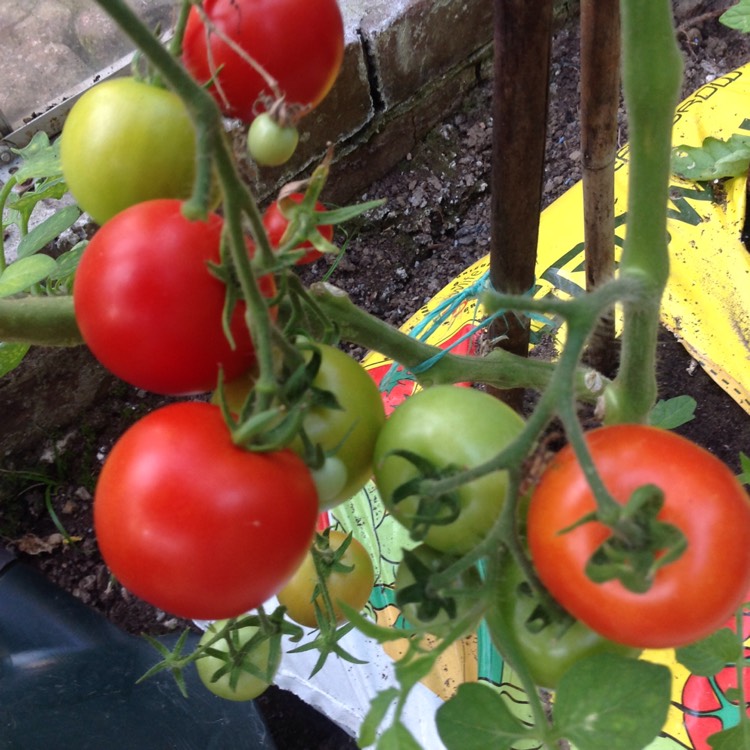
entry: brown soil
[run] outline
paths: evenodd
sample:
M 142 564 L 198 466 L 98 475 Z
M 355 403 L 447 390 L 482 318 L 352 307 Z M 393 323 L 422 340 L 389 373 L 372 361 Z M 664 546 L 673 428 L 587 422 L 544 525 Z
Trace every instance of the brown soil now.
M 424 139 L 419 148 L 367 192 L 367 197 L 386 197 L 388 205 L 369 215 L 348 238 L 347 254 L 329 280 L 348 291 L 357 303 L 397 326 L 461 271 L 488 251 L 491 120 L 489 112 L 491 90 L 488 82 L 469 93 L 458 109 Z M 0 508 L 0 540 L 61 586 L 131 633 L 165 633 L 181 628 L 186 624 L 135 599 L 112 582 L 98 554 L 91 521 L 91 502 L 95 479 L 104 456 L 118 435 L 136 418 L 164 401 L 121 385 L 63 445 L 52 442 L 9 462 L 4 468 L 33 472 L 47 478 L 41 481 L 18 474 L 0 476 L 3 504 Z M 660 396 L 690 394 L 699 402 L 696 418 L 679 430 L 737 469 L 739 451 L 750 447 L 750 430 L 746 413 L 694 364 L 679 343 L 665 331 L 660 344 Z M 554 40 L 547 161 L 544 188 L 544 204 L 553 201 L 580 178 L 580 156 L 577 121 L 578 103 L 578 43 L 576 23 L 567 23 Z M 703 15 L 700 4 L 693 4 L 693 10 L 679 20 L 686 68 L 685 95 L 706 82 L 708 76 L 720 75 L 750 60 L 750 39 L 718 24 L 715 14 Z M 291 695 L 272 689 L 261 702 L 280 749 L 351 747 L 349 740 Z M 52 482 L 50 500 L 64 527 L 78 541 L 64 545 L 45 507 L 45 481 Z M 325 270 L 325 259 L 310 270 L 318 278 Z

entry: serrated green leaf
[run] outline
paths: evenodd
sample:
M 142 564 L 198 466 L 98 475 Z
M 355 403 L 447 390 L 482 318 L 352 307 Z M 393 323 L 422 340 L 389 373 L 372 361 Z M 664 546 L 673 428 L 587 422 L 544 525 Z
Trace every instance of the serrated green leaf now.
M 80 209 L 76 206 L 66 206 L 43 221 L 26 234 L 20 241 L 17 250 L 17 257 L 22 258 L 31 255 L 42 249 L 75 223 L 81 214 Z
M 56 267 L 56 261 L 47 255 L 34 255 L 18 260 L 9 265 L 0 277 L 0 298 L 23 292 L 33 285 L 45 279 Z
M 406 727 L 402 723 L 398 722 L 390 727 L 382 734 L 377 743 L 377 750 L 423 750 L 423 749 Z
M 30 348 L 27 344 L 20 344 L 0 342 L 0 377 L 2 377 L 19 365 Z
M 399 692 L 397 688 L 389 688 L 378 693 L 371 701 L 368 712 L 361 725 L 358 740 L 358 744 L 362 747 L 367 747 L 376 743 L 377 731 L 394 701 L 398 698 Z
M 465 683 L 460 685 L 454 697 L 439 707 L 436 716 L 436 723 L 441 739 L 449 750 L 486 750 L 490 748 L 509 748 L 517 741 L 529 736 L 529 731 L 511 712 L 500 694 L 488 686 L 480 683 Z
M 35 183 L 35 189 L 27 191 L 9 203 L 8 208 L 12 211 L 13 222 L 19 225 L 28 223 L 31 216 L 38 203 L 43 200 L 57 200 L 66 195 L 67 189 L 66 183 L 60 178 L 47 181 Z
M 750 136 L 734 134 L 726 141 L 707 136 L 700 147 L 683 144 L 676 147 L 672 154 L 672 168 L 675 174 L 690 180 L 702 181 L 733 177 L 746 173 L 750 164 Z
M 668 430 L 674 429 L 694 419 L 697 403 L 695 399 L 690 396 L 682 395 L 670 399 L 658 401 L 652 409 L 648 417 L 648 423 L 653 426 Z
M 729 664 L 733 664 L 742 657 L 743 651 L 737 635 L 730 628 L 723 628 L 708 637 L 688 646 L 676 650 L 677 660 L 691 672 L 696 675 L 708 677 L 715 675 Z
M 48 135 L 41 130 L 36 132 L 27 146 L 20 149 L 12 149 L 14 153 L 20 156 L 22 160 L 22 164 L 14 174 L 19 184 L 31 179 L 37 180 L 42 178 L 57 177 L 62 174 L 60 159 L 60 140 L 50 143 Z
M 738 4 L 730 8 L 718 18 L 720 22 L 730 28 L 735 29 L 744 33 L 750 33 L 750 0 L 739 0 Z
M 708 737 L 707 742 L 713 750 L 750 750 L 750 726 L 746 722 L 741 724 L 714 734 Z
M 587 657 L 576 663 L 563 675 L 558 688 L 554 710 L 556 733 L 567 738 L 580 750 L 642 750 L 656 737 L 664 724 L 670 704 L 671 672 L 666 666 L 607 653 Z

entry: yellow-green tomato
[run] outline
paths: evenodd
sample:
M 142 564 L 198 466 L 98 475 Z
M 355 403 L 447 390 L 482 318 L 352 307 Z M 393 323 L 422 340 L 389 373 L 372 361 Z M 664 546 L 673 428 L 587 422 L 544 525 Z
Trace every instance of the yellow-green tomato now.
M 91 88 L 74 104 L 64 124 L 61 139 L 61 163 L 64 178 L 75 200 L 97 223 L 102 224 L 122 210 L 137 203 L 156 198 L 187 198 L 191 194 L 195 172 L 195 133 L 193 124 L 181 99 L 173 92 L 127 77 L 108 80 Z
M 201 681 L 208 690 L 222 698 L 234 701 L 245 701 L 255 699 L 268 688 L 272 683 L 242 668 L 251 666 L 265 674 L 269 671 L 270 641 L 266 638 L 254 646 L 241 658 L 236 666 L 239 671 L 236 682 L 232 683 L 231 673 L 227 672 L 216 678 L 216 673 L 226 665 L 226 660 L 218 656 L 206 655 L 197 659 L 196 666 Z M 215 636 L 228 621 L 224 620 L 212 623 L 200 639 L 199 646 L 206 646 L 226 654 L 230 654 L 230 644 L 225 637 L 214 642 Z M 259 629 L 251 624 L 229 632 L 232 647 L 231 651 L 238 652 L 256 635 Z
M 331 600 L 336 621 L 341 624 L 346 618 L 339 605 L 341 601 L 359 612 L 364 607 L 370 596 L 374 583 L 374 570 L 372 561 L 367 551 L 357 539 L 352 538 L 349 545 L 342 555 L 339 561 L 342 565 L 353 569 L 346 571 L 331 570 L 326 580 L 326 584 Z M 308 553 L 305 559 L 290 581 L 278 592 L 277 597 L 280 603 L 287 608 L 287 615 L 296 622 L 307 627 L 314 627 L 318 625 L 313 602 L 314 589 L 319 584 L 312 553 Z M 338 530 L 330 530 L 329 535 L 330 550 L 338 550 L 348 535 Z M 318 595 L 315 601 L 320 608 L 324 610 L 324 602 L 322 596 Z
M 322 405 L 311 407 L 304 420 L 303 426 L 310 441 L 320 446 L 328 459 L 317 476 L 319 482 L 322 474 L 329 483 L 327 488 L 322 482 L 318 484 L 321 509 L 331 508 L 349 499 L 363 487 L 372 475 L 373 455 L 378 435 L 386 421 L 382 398 L 375 382 L 360 364 L 341 350 L 328 345 L 318 344 L 322 357 L 320 368 L 313 382 L 314 387 L 334 394 L 341 408 L 337 409 Z M 299 441 L 290 446 L 300 452 L 302 446 Z M 345 471 L 342 478 L 342 465 Z
M 437 551 L 425 545 L 420 545 L 414 549 L 405 551 L 404 556 L 397 569 L 394 585 L 397 604 L 405 621 L 414 627 L 432 628 L 436 630 L 467 616 L 472 606 L 479 597 L 482 586 L 481 578 L 476 568 L 470 568 L 464 571 L 443 589 L 435 590 L 430 583 L 430 577 L 442 572 L 455 563 L 457 558 Z
M 576 619 L 567 629 L 556 623 L 549 624 L 537 631 L 529 622 L 539 603 L 525 580 L 519 567 L 509 559 L 502 572 L 505 576 L 501 588 L 503 599 L 501 605 L 502 614 L 510 626 L 510 631 L 535 683 L 540 687 L 555 689 L 563 675 L 574 664 L 587 656 L 602 653 L 614 653 L 635 658 L 639 655 L 640 651 L 604 638 Z
M 416 393 L 408 398 L 393 411 L 379 435 L 374 453 L 374 473 L 375 481 L 386 508 L 402 525 L 414 530 L 416 515 L 424 510 L 422 499 L 412 494 L 398 502 L 394 502 L 394 494 L 398 488 L 421 475 L 414 463 L 393 451 L 407 451 L 426 459 L 435 470 L 454 472 L 476 467 L 494 457 L 517 437 L 523 428 L 524 422 L 510 407 L 487 393 L 462 386 L 438 385 Z M 488 533 L 504 505 L 508 484 L 507 471 L 497 470 L 460 487 L 455 492 L 458 514 L 452 521 L 452 509 L 448 505 L 438 508 L 436 519 L 445 522 L 431 525 L 421 540 L 430 547 L 450 554 L 461 555 L 473 549 Z
M 321 467 L 310 467 L 318 492 L 321 509 L 329 509 L 349 499 L 363 487 L 372 475 L 372 459 L 378 434 L 386 420 L 381 395 L 374 381 L 363 367 L 354 359 L 335 347 L 323 344 L 316 344 L 321 354 L 320 368 L 312 383 L 313 387 L 334 394 L 340 408 L 332 408 L 324 402 L 311 406 L 304 418 L 302 426 L 313 445 L 319 445 L 325 457 Z M 248 373 L 224 385 L 224 397 L 231 412 L 239 413 L 255 380 L 254 373 Z M 289 447 L 304 458 L 305 452 L 303 441 L 297 437 Z M 218 394 L 214 394 L 213 400 L 218 404 Z

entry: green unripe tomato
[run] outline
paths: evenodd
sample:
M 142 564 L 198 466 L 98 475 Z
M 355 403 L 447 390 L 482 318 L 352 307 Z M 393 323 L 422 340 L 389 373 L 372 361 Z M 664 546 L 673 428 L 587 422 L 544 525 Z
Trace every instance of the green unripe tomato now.
M 298 130 L 293 126 L 285 126 L 279 123 L 268 113 L 260 113 L 252 123 L 248 131 L 247 146 L 249 155 L 258 165 L 272 167 L 279 166 L 289 161 L 296 149 L 299 139 Z
M 393 411 L 380 433 L 376 444 L 373 465 L 376 484 L 386 507 L 396 520 L 413 531 L 416 517 L 423 512 L 421 498 L 413 494 L 396 503 L 393 495 L 399 487 L 419 477 L 420 473 L 412 461 L 394 452 L 405 451 L 415 454 L 430 463 L 434 470 L 454 473 L 478 466 L 491 459 L 512 442 L 523 429 L 523 420 L 507 405 L 485 392 L 470 388 L 450 385 L 437 385 L 410 396 Z M 454 492 L 457 503 L 457 517 L 451 521 L 448 504 L 443 504 L 437 511 L 435 520 L 421 540 L 435 549 L 454 555 L 463 555 L 473 549 L 488 533 L 503 507 L 508 486 L 507 471 L 497 470 L 460 487 Z
M 321 353 L 321 364 L 312 384 L 315 388 L 332 393 L 341 408 L 331 408 L 324 404 L 313 405 L 305 415 L 302 425 L 311 443 L 319 446 L 326 456 L 322 466 L 311 470 L 318 492 L 321 509 L 329 509 L 349 499 L 362 489 L 372 475 L 372 461 L 377 437 L 386 419 L 381 396 L 377 386 L 365 369 L 354 359 L 336 347 L 316 343 Z M 238 414 L 255 380 L 254 373 L 248 373 L 224 385 L 224 394 L 229 410 Z M 304 442 L 297 436 L 289 447 L 304 458 L 305 453 Z M 214 401 L 218 404 L 218 394 L 214 394 Z
M 394 583 L 397 603 L 406 622 L 413 626 L 440 629 L 449 623 L 467 616 L 475 598 L 469 594 L 473 591 L 478 597 L 482 584 L 481 578 L 475 567 L 467 569 L 444 589 L 434 592 L 424 589 L 425 579 L 420 580 L 419 573 L 423 573 L 428 577 L 445 570 L 456 561 L 456 558 L 439 552 L 425 545 L 421 545 L 405 553 L 405 558 L 399 563 Z
M 232 685 L 231 676 L 229 672 L 214 679 L 215 674 L 227 663 L 219 656 L 207 655 L 199 658 L 195 663 L 201 681 L 209 691 L 222 698 L 234 701 L 245 701 L 254 699 L 263 693 L 271 683 L 247 671 L 240 671 L 236 684 Z M 267 672 L 270 655 L 270 640 L 263 640 L 245 655 L 239 666 L 246 665 L 253 665 L 262 672 Z M 224 620 L 211 624 L 198 642 L 201 647 L 210 644 L 210 648 L 229 654 L 230 646 L 226 638 L 210 643 L 215 636 L 228 621 Z M 232 647 L 238 650 L 252 639 L 258 631 L 257 627 L 249 625 L 230 632 Z
M 181 99 L 173 92 L 141 82 L 129 77 L 108 80 L 91 88 L 74 104 L 64 124 L 60 148 L 62 172 L 69 189 L 79 206 L 101 225 L 121 211 L 137 203 L 160 198 L 186 199 L 191 195 L 195 173 L 195 156 L 196 144 L 194 126 Z
M 610 641 L 596 633 L 581 622 L 576 620 L 567 629 L 561 630 L 559 624 L 550 624 L 535 633 L 526 623 L 534 612 L 539 602 L 528 586 L 522 586 L 525 580 L 522 572 L 514 560 L 508 559 L 502 572 L 505 576 L 502 586 L 503 600 L 501 604 L 502 615 L 509 624 L 518 649 L 523 656 L 532 678 L 538 686 L 554 690 L 565 672 L 584 657 L 600 653 L 614 653 L 635 658 L 639 655 L 640 650 Z

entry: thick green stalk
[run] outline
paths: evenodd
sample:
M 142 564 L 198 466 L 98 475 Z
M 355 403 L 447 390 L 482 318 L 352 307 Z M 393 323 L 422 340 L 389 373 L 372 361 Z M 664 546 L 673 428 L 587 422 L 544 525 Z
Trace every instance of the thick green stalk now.
M 83 340 L 76 322 L 73 307 L 73 298 L 69 296 L 29 296 L 24 298 L 0 299 L 0 340 L 6 343 L 21 343 L 42 346 L 73 346 L 82 344 Z
M 620 267 L 621 276 L 631 277 L 640 283 L 640 293 L 623 301 L 623 328 L 620 372 L 607 392 L 607 422 L 643 422 L 656 399 L 657 390 L 655 373 L 657 340 L 661 300 L 669 274 L 668 240 L 666 226 L 666 213 L 670 167 L 672 126 L 682 78 L 682 62 L 673 27 L 672 5 L 668 0 L 622 0 L 623 62 L 623 85 L 629 125 L 630 165 L 626 237 Z
M 420 384 L 425 387 L 443 383 L 473 382 L 482 383 L 501 389 L 521 387 L 542 391 L 547 388 L 555 371 L 555 365 L 546 361 L 529 359 L 498 349 L 494 350 L 484 357 L 454 355 L 413 338 L 357 307 L 345 292 L 327 283 L 319 282 L 312 285 L 310 290 L 319 307 L 338 325 L 341 338 L 385 355 L 402 365 L 405 369 L 413 371 Z M 580 369 L 575 374 L 576 393 L 582 400 L 595 401 L 602 392 L 586 384 L 586 372 Z M 531 300 L 523 300 L 527 304 L 533 304 Z

